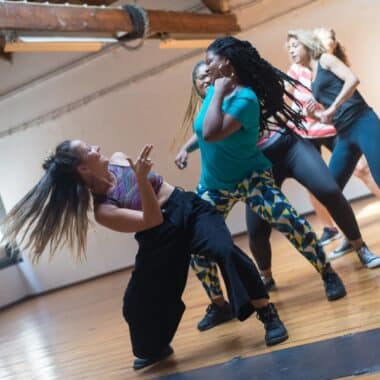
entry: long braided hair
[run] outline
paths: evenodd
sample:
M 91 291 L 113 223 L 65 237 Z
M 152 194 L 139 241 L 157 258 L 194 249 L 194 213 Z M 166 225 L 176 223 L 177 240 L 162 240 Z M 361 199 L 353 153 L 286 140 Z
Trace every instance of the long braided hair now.
M 82 161 L 78 153 L 72 149 L 71 141 L 67 140 L 57 146 L 55 152 L 48 157 L 43 164 L 44 174 L 40 180 L 9 212 L 2 224 L 3 230 L 3 241 L 15 242 L 18 237 L 22 248 L 30 250 L 32 261 L 37 262 L 48 244 L 51 258 L 59 246 L 67 242 L 74 251 L 79 261 L 84 254 L 88 225 L 88 217 L 87 212 L 89 208 L 91 196 L 87 187 L 82 180 L 76 170 L 77 165 Z
M 304 130 L 305 128 L 302 123 L 304 118 L 301 113 L 291 108 L 285 101 L 284 97 L 288 97 L 292 101 L 299 104 L 299 101 L 286 88 L 286 84 L 294 87 L 302 84 L 275 67 L 262 58 L 256 49 L 247 41 L 243 41 L 233 37 L 230 36 L 217 39 L 210 44 L 207 50 L 224 57 L 229 60 L 239 78 L 242 85 L 249 87 L 254 91 L 258 98 L 260 103 L 260 133 L 277 126 L 277 127 L 288 128 L 287 124 L 290 120 L 297 128 Z

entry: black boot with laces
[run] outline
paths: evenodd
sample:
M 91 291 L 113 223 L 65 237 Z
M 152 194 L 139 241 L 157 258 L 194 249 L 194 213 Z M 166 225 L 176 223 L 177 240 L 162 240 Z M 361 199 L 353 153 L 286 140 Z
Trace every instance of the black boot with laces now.
M 346 290 L 344 285 L 342 281 L 336 272 L 332 268 L 328 262 L 324 268 L 321 275 L 324 283 L 325 290 L 326 296 L 329 301 L 340 299 L 346 295 Z
M 282 342 L 288 339 L 288 334 L 286 329 L 284 325 L 280 319 L 274 304 L 270 302 L 268 305 L 262 308 L 256 309 L 257 313 L 257 318 L 264 324 L 265 332 L 265 341 L 267 346 L 271 346 Z
M 219 306 L 213 302 L 207 307 L 205 316 L 202 319 L 197 326 L 200 331 L 205 331 L 225 322 L 232 320 L 234 317 L 229 303 L 225 302 L 223 306 Z

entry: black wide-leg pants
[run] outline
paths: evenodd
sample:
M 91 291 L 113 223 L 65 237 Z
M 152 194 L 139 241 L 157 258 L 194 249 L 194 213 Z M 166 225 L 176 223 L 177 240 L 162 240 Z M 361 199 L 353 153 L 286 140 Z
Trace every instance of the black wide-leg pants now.
M 222 217 L 209 203 L 199 198 L 196 194 L 175 189 L 167 202 L 162 207 L 165 222 L 151 229 L 136 233 L 135 237 L 139 244 L 134 270 L 124 296 L 123 314 L 129 326 L 134 355 L 138 357 L 154 357 L 167 347 L 173 338 L 186 307 L 181 298 L 185 287 L 191 252 L 212 258 L 217 262 L 223 276 L 232 308 L 237 318 L 241 320 L 248 318 L 255 310 L 250 300 L 255 299 L 269 298 L 254 262 L 235 245 Z

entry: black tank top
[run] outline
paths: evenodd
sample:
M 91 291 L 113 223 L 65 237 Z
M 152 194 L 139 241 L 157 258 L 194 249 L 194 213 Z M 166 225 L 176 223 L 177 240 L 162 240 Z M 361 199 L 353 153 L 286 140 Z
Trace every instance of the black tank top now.
M 311 87 L 314 98 L 327 109 L 334 101 L 339 94 L 344 84 L 344 81 L 337 77 L 335 74 L 328 70 L 323 69 L 319 61 L 315 80 L 312 82 Z M 346 128 L 360 116 L 364 112 L 370 108 L 359 92 L 360 91 L 355 90 L 354 94 L 345 102 L 339 107 L 332 120 L 334 125 L 339 132 Z

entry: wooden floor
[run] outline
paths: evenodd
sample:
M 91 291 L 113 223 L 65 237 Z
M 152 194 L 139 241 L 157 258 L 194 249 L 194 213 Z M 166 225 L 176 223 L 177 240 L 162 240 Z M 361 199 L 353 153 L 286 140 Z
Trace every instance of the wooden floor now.
M 27 301 L 4 310 L 0 316 L 0 379 L 27 380 L 80 379 L 103 380 L 150 379 L 163 375 L 223 362 L 237 356 L 245 357 L 347 334 L 380 327 L 380 269 L 369 270 L 362 267 L 355 254 L 350 254 L 333 262 L 334 266 L 345 281 L 348 297 L 335 302 L 328 302 L 325 297 L 321 280 L 310 265 L 279 234 L 274 233 L 272 237 L 274 256 L 273 270 L 278 286 L 278 291 L 272 293 L 272 299 L 276 304 L 291 336 L 288 341 L 273 348 L 267 348 L 264 343 L 262 326 L 254 317 L 244 322 L 233 321 L 201 334 L 196 328 L 197 321 L 203 316 L 208 301 L 193 273 L 189 273 L 189 281 L 184 297 L 187 309 L 173 343 L 175 354 L 164 363 L 142 372 L 135 372 L 130 368 L 133 358 L 129 341 L 128 330 L 121 316 L 122 296 L 130 274 L 129 270 L 123 271 Z M 375 251 L 380 253 L 380 201 L 373 198 L 356 202 L 354 206 L 366 243 Z M 243 235 L 235 240 L 248 253 L 247 237 Z M 318 232 L 321 227 L 313 217 L 309 217 Z M 326 251 L 333 248 L 332 243 Z

